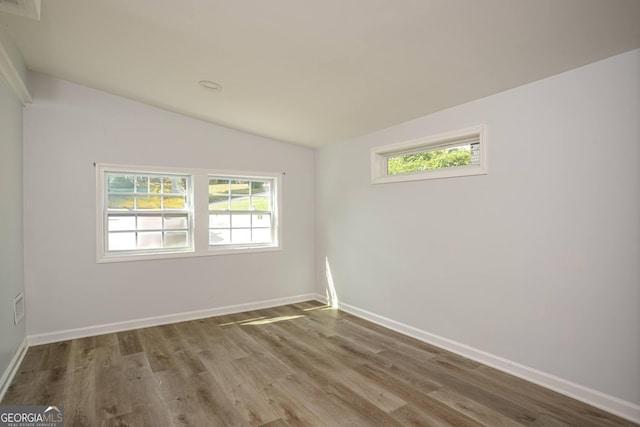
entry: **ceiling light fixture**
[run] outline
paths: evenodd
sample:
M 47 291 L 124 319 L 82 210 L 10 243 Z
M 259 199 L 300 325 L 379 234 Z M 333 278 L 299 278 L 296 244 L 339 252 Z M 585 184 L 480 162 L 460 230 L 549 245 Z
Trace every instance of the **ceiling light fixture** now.
M 198 82 L 200 86 L 206 89 L 214 91 L 221 91 L 223 87 L 219 84 L 215 82 L 207 80 L 202 80 Z

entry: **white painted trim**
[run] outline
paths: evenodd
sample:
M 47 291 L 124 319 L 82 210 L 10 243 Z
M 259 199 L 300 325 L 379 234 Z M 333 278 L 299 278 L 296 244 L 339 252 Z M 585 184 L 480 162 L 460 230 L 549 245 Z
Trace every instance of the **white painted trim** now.
M 480 350 L 464 344 L 436 335 L 351 305 L 340 302 L 339 309 L 356 316 L 427 343 L 431 344 L 481 363 L 583 402 L 636 423 L 640 423 L 640 406 L 635 404 L 564 379 L 556 376 Z M 327 303 L 326 295 L 316 294 L 315 299 L 320 302 Z
M 283 250 L 282 235 L 282 204 L 283 184 L 282 173 L 273 172 L 237 171 L 166 166 L 122 165 L 103 163 L 94 163 L 96 178 L 96 209 L 95 213 L 96 251 L 96 263 L 100 264 L 105 263 L 152 260 L 164 259 L 224 255 L 232 255 L 279 251 Z M 190 200 L 190 209 L 181 212 L 190 214 L 191 224 L 190 232 L 191 247 L 158 251 L 138 252 L 107 253 L 105 249 L 106 224 L 105 211 L 105 176 L 106 172 L 124 172 L 138 174 L 176 174 L 189 176 L 191 181 Z M 273 192 L 274 240 L 271 244 L 230 245 L 219 247 L 209 245 L 209 231 L 208 224 L 209 212 L 207 198 L 204 194 L 208 194 L 207 185 L 209 176 L 226 177 L 232 178 L 239 177 L 250 179 L 270 179 L 274 181 Z
M 25 82 L 16 68 L 10 56 L 0 41 L 0 75 L 4 76 L 9 85 L 13 90 L 24 106 L 25 104 L 32 103 L 32 99 Z
M 29 338 L 25 337 L 15 353 L 8 366 L 2 375 L 0 379 L 0 402 L 3 398 L 16 373 L 18 372 L 18 369 L 28 349 L 28 339 Z
M 33 335 L 28 336 L 28 341 L 30 346 L 50 343 L 129 330 L 163 325 L 173 323 L 231 314 L 267 308 L 313 300 L 315 294 L 304 294 L 295 296 L 260 301 L 194 311 L 182 313 L 151 317 L 107 324 L 92 326 L 49 333 Z

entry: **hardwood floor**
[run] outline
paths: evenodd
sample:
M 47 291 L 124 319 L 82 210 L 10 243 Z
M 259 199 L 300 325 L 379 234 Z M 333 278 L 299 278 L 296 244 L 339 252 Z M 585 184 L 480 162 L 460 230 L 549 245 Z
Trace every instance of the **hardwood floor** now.
M 30 347 L 3 400 L 2 405 L 64 405 L 66 426 L 333 426 L 521 426 L 630 426 L 634 424 L 592 407 L 472 361 L 315 302 L 305 302 L 281 307 Z

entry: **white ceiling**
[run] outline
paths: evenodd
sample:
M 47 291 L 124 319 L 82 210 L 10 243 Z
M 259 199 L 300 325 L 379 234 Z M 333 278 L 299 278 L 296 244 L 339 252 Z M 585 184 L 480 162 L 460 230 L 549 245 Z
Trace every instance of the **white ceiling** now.
M 183 0 L 44 0 L 42 4 L 40 21 L 0 12 L 0 26 L 20 48 L 30 69 L 187 115 L 259 135 L 308 146 L 319 146 L 354 137 L 640 47 L 640 0 Z M 197 84 L 204 79 L 220 83 L 224 89 L 220 92 L 207 91 Z

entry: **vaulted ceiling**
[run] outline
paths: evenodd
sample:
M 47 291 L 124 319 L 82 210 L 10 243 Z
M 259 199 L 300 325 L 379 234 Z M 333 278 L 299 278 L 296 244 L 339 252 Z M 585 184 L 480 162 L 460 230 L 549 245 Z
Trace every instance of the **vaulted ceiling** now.
M 320 146 L 357 136 L 581 66 L 640 46 L 640 0 L 236 0 L 44 0 L 40 20 L 0 12 L 0 27 L 20 48 L 29 69 L 218 124 L 296 144 Z M 202 79 L 218 82 L 223 90 L 207 90 L 198 84 Z

